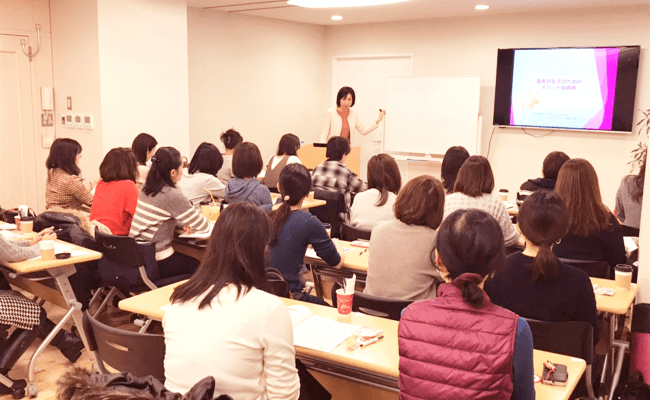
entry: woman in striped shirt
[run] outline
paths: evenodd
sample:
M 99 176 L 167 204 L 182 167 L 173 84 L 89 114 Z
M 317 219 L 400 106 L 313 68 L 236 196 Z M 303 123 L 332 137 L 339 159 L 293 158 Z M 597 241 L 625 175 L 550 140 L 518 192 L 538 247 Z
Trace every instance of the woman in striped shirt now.
M 83 181 L 80 176 L 79 161 L 80 163 L 82 147 L 76 140 L 65 138 L 55 139 L 51 147 L 49 155 L 45 165 L 48 169 L 48 174 L 46 186 L 46 208 L 49 209 L 55 207 L 70 209 L 82 210 L 85 206 L 90 207 L 92 204 L 93 196 L 91 193 L 92 187 L 92 183 Z
M 174 230 L 179 223 L 188 231 L 209 232 L 210 222 L 193 207 L 191 203 L 176 186 L 182 175 L 182 159 L 180 153 L 172 147 L 161 147 L 152 158 L 152 166 L 140 194 L 133 218 L 129 235 L 139 241 L 144 242 L 155 243 L 156 254 L 161 278 L 169 277 L 183 274 L 192 274 L 198 266 L 199 260 L 175 252 L 171 245 L 173 238 Z

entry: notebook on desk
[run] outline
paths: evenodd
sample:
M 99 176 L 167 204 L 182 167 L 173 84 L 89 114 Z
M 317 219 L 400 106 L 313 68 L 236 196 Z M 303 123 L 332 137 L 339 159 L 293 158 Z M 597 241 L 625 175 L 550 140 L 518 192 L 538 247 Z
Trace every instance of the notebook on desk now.
M 351 336 L 356 330 L 360 328 L 359 326 L 336 321 L 313 314 L 307 307 L 300 305 L 287 306 L 294 328 L 294 345 L 307 348 L 326 352 L 330 352 Z

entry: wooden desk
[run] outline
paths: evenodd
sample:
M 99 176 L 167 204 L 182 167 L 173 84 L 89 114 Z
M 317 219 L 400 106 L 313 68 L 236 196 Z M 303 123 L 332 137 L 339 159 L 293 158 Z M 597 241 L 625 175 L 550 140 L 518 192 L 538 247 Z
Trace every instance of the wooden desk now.
M 85 250 L 88 254 L 78 256 L 63 260 L 56 259 L 51 261 L 31 260 L 14 263 L 1 263 L 5 268 L 1 269 L 9 283 L 63 308 L 68 310 L 64 317 L 41 343 L 30 359 L 28 370 L 28 386 L 26 392 L 29 397 L 36 397 L 37 391 L 35 383 L 35 369 L 37 358 L 69 319 L 72 318 L 87 351 L 91 354 L 86 338 L 82 320 L 81 303 L 78 302 L 70 284 L 68 277 L 76 273 L 74 264 L 101 259 L 102 254 L 82 247 L 59 241 L 73 247 L 72 251 L 79 250 Z M 56 284 L 56 289 L 43 283 L 26 278 L 20 275 L 41 271 L 47 271 L 52 277 Z
M 296 347 L 296 354 L 310 369 L 347 380 L 374 386 L 397 393 L 398 392 L 399 358 L 397 334 L 398 322 L 391 320 L 355 313 L 345 317 L 339 316 L 335 308 L 286 299 L 282 299 L 287 306 L 298 304 L 308 307 L 314 314 L 352 324 L 371 327 L 384 330 L 385 339 L 364 349 L 347 352 L 347 348 L 354 342 L 354 338 L 349 338 L 330 353 Z M 568 399 L 587 366 L 583 360 L 561 355 L 534 350 L 534 363 L 535 373 L 541 375 L 543 361 L 549 360 L 556 363 L 566 364 L 569 372 L 569 381 L 567 387 L 559 387 L 536 384 L 536 399 Z M 161 308 L 167 305 L 174 288 L 181 283 L 176 283 L 171 285 L 148 292 L 120 301 L 119 308 L 127 311 L 145 315 L 157 320 L 162 320 L 166 311 Z
M 316 147 L 312 144 L 307 144 L 298 149 L 297 154 L 302 163 L 307 169 L 312 170 L 316 168 L 321 163 L 326 160 L 326 147 Z M 346 159 L 345 163 L 350 170 L 360 177 L 360 146 L 351 146 L 351 150 Z
M 620 288 L 616 288 L 615 282 L 614 280 L 595 278 L 591 277 L 591 283 L 600 286 L 616 289 L 616 294 L 612 296 L 596 295 L 596 302 L 598 311 L 621 315 L 626 314 L 638 293 L 639 288 L 637 284 L 632 284 L 631 290 L 625 290 Z
M 312 208 L 326 205 L 326 201 L 321 199 L 307 198 L 303 203 L 301 209 L 303 210 L 307 210 L 310 208 Z M 280 194 L 276 193 L 271 193 L 271 197 L 274 204 L 273 209 L 274 210 L 278 209 L 281 204 L 275 204 L 280 198 Z

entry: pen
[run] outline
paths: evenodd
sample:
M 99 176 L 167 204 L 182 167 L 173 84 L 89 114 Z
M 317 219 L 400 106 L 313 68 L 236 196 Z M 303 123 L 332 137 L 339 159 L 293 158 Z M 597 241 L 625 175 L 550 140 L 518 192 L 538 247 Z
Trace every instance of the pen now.
M 367 247 L 366 249 L 360 252 L 359 254 L 360 256 L 364 253 L 368 251 Z
M 359 344 L 359 347 L 364 347 L 376 342 L 384 338 L 384 336 L 382 335 L 377 337 L 376 337 L 368 342 Z

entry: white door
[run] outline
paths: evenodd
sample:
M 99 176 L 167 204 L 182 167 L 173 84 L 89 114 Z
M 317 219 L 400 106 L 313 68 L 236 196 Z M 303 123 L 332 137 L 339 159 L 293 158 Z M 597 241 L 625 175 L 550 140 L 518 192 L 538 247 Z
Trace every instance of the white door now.
M 35 144 L 34 135 L 30 63 L 28 57 L 23 54 L 20 43 L 20 39 L 29 39 L 25 37 L 8 35 L 0 35 L 0 169 L 0 205 L 4 208 L 12 208 L 22 204 L 26 204 L 35 210 L 39 208 L 37 190 Z
M 387 100 L 388 77 L 412 77 L 412 55 L 397 55 L 397 56 L 341 57 L 335 57 L 333 70 L 332 105 L 336 105 L 336 96 L 340 87 L 349 86 L 354 89 L 356 97 L 354 108 L 359 115 L 362 123 L 368 126 L 378 118 L 379 109 L 385 109 Z M 355 133 L 351 138 L 352 144 L 361 146 L 360 169 L 362 180 L 367 181 L 367 162 L 374 155 L 380 153 L 384 127 L 383 121 L 377 130 L 365 136 Z M 387 119 L 391 111 L 387 110 Z

